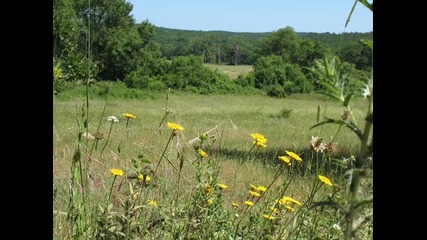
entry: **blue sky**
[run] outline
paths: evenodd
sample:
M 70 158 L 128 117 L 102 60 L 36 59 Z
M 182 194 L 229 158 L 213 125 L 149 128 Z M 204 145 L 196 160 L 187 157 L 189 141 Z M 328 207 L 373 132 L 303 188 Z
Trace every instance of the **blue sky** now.
M 236 32 L 271 32 L 287 26 L 293 27 L 296 32 L 324 32 L 343 33 L 345 22 L 355 1 L 353 0 L 185 0 L 125 0 L 133 4 L 133 9 L 132 13 L 137 23 L 147 20 L 151 23 L 157 26 L 177 29 L 198 30 L 220 30 Z M 368 32 L 373 31 L 373 13 L 361 4 L 357 4 L 350 22 L 345 31 L 348 32 Z

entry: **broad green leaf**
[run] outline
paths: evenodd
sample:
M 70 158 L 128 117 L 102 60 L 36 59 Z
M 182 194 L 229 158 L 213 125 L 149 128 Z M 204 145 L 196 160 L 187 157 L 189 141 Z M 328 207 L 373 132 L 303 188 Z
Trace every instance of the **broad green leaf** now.
M 345 97 L 343 104 L 343 106 L 347 107 L 354 92 L 351 93 Z
M 325 119 L 328 119 L 320 123 L 316 124 L 310 128 L 310 129 L 326 124 L 331 124 L 329 123 L 340 125 L 345 125 L 355 133 L 359 138 L 361 140 L 363 136 L 363 134 L 361 130 L 351 122 L 347 122 L 342 120 L 338 120 L 327 118 Z
M 139 159 L 141 163 L 147 163 L 147 164 L 151 163 L 151 161 L 147 159 Z
M 373 11 L 373 1 L 372 4 L 370 3 L 366 0 L 357 0 L 365 6 L 372 11 Z
M 373 49 L 373 41 L 371 40 L 362 39 L 359 41 L 366 45 L 372 49 Z

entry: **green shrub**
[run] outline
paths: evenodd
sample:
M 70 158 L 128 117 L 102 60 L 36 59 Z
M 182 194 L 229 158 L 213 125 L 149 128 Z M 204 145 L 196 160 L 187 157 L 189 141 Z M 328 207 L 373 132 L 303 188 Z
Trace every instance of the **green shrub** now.
M 272 86 L 268 91 L 267 89 L 267 95 L 271 97 L 284 98 L 287 96 L 286 92 L 283 87 L 279 85 L 274 85 L 276 86 Z

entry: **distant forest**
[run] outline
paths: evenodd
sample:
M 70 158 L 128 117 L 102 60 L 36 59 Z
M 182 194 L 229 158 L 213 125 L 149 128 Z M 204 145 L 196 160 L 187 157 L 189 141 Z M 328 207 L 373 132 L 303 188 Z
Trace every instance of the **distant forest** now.
M 218 45 L 226 43 L 230 40 L 235 39 L 240 39 L 242 42 L 246 42 L 252 49 L 264 39 L 271 35 L 274 32 L 239 32 L 217 31 L 207 31 L 185 30 L 160 27 L 154 26 L 155 35 L 154 36 L 154 41 L 160 44 L 163 52 L 167 55 L 172 53 L 172 49 L 178 49 L 182 52 L 191 47 L 192 43 L 204 39 L 208 39 Z M 355 45 L 362 39 L 373 40 L 373 32 L 362 33 L 356 32 L 352 32 L 339 34 L 326 32 L 325 33 L 303 32 L 296 32 L 297 36 L 311 39 L 312 40 L 326 43 L 331 48 L 332 52 L 337 53 L 341 49 Z
M 263 40 L 270 36 L 275 32 L 239 32 L 217 31 L 202 31 L 174 29 L 154 26 L 155 35 L 153 39 L 160 45 L 162 52 L 165 57 L 172 58 L 178 56 L 184 56 L 190 54 L 201 55 L 205 54 L 205 63 L 222 63 L 225 61 L 218 61 L 218 51 L 222 50 L 224 55 L 223 59 L 228 60 L 230 64 L 233 64 L 232 58 L 235 45 L 240 45 L 240 52 L 247 54 L 240 59 L 239 64 L 253 64 L 255 60 L 253 53 L 257 47 L 259 47 Z M 362 33 L 352 32 L 340 34 L 330 33 L 296 32 L 297 36 L 303 38 L 326 44 L 330 49 L 332 53 L 344 56 L 351 49 L 355 51 L 360 48 L 359 43 L 361 39 L 373 40 L 373 32 Z M 350 60 L 353 57 L 346 57 Z
M 169 29 L 153 25 L 147 20 L 137 24 L 131 13 L 134 5 L 124 0 L 111 0 L 93 1 L 89 9 L 87 2 L 82 0 L 53 0 L 53 31 L 54 93 L 58 94 L 77 83 L 89 80 L 92 82 L 116 82 L 131 88 L 152 91 L 163 91 L 168 88 L 183 91 L 190 91 L 204 94 L 219 93 L 235 93 L 261 91 L 273 96 L 280 97 L 295 93 L 308 93 L 324 89 L 318 82 L 326 68 L 331 68 L 326 73 L 337 73 L 336 78 L 345 78 L 349 91 L 359 91 L 360 88 L 353 79 L 366 79 L 371 75 L 373 53 L 371 48 L 364 44 L 362 40 L 372 40 L 374 33 L 345 33 L 341 34 L 321 33 L 296 33 L 292 27 L 285 26 L 272 32 L 258 33 L 243 33 L 220 31 L 196 31 Z M 252 65 L 253 71 L 233 81 L 219 71 L 206 68 L 205 63 L 228 65 Z

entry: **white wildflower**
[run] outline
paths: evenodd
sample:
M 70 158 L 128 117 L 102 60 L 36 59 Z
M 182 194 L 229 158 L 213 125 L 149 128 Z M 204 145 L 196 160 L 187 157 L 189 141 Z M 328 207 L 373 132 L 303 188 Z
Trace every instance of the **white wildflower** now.
M 118 122 L 120 121 L 116 118 L 118 117 L 113 116 L 109 116 L 108 118 L 107 116 L 107 120 L 110 122 Z
M 86 132 L 81 135 L 86 138 L 91 140 L 96 138 L 92 135 L 93 134 L 87 133 Z
M 312 137 L 310 144 L 310 148 L 315 151 L 318 152 L 320 151 L 322 154 L 325 149 L 326 149 L 326 145 L 323 141 L 323 138 L 317 136 L 315 137 L 312 136 L 311 139 Z
M 333 228 L 337 230 L 341 230 L 341 226 L 340 228 L 339 224 L 336 223 L 332 225 L 332 229 Z

